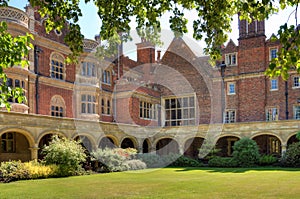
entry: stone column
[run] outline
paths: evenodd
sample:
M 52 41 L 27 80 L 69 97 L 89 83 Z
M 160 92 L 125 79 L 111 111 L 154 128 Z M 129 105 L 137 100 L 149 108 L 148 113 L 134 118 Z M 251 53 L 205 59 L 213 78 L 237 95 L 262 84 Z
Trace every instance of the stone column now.
M 31 160 L 37 160 L 38 158 L 38 153 L 39 147 L 35 146 L 28 149 L 31 151 Z
M 283 156 L 286 152 L 287 148 L 287 144 L 282 144 L 281 149 L 281 156 Z
M 144 138 L 137 138 L 137 146 L 138 144 L 137 149 L 139 154 L 142 154 L 143 152 L 143 146 Z

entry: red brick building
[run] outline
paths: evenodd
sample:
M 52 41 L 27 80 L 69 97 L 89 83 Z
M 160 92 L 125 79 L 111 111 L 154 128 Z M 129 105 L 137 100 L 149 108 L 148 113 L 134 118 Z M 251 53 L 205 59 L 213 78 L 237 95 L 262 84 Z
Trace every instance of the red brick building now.
M 11 99 L 12 109 L 11 113 L 1 112 L 3 121 L 0 127 L 1 143 L 0 162 L 11 158 L 25 160 L 37 158 L 38 150 L 49 141 L 50 135 L 57 134 L 74 139 L 81 139 L 87 148 L 91 150 L 102 147 L 115 145 L 122 148 L 131 147 L 136 148 L 141 152 L 155 152 L 159 154 L 174 152 L 198 158 L 198 150 L 204 142 L 212 139 L 214 145 L 220 148 L 223 156 L 231 155 L 234 142 L 245 136 L 254 139 L 260 147 L 261 153 L 280 155 L 287 145 L 295 140 L 295 133 L 299 131 L 300 107 L 300 75 L 292 71 L 289 79 L 286 83 L 281 79 L 271 79 L 265 76 L 264 72 L 280 47 L 277 42 L 271 42 L 265 35 L 265 25 L 263 21 L 249 24 L 245 21 L 239 21 L 239 37 L 237 46 L 232 40 L 222 49 L 224 64 L 213 67 L 209 64 L 209 57 L 197 57 L 182 38 L 174 39 L 162 58 L 151 43 L 143 40 L 137 46 L 137 58 L 136 62 L 121 54 L 123 49 L 119 48 L 119 57 L 101 60 L 95 54 L 96 47 L 101 43 L 97 40 L 84 40 L 84 52 L 78 59 L 78 63 L 66 64 L 65 60 L 70 51 L 63 41 L 65 31 L 55 31 L 46 34 L 43 25 L 43 18 L 28 5 L 26 12 L 10 7 L 0 8 L 0 19 L 8 22 L 10 32 L 14 35 L 22 35 L 28 32 L 34 35 L 35 39 L 33 42 L 35 49 L 31 51 L 28 57 L 31 65 L 27 68 L 13 67 L 5 71 L 9 77 L 8 84 L 13 87 L 23 87 L 26 93 L 27 103 L 17 104 Z

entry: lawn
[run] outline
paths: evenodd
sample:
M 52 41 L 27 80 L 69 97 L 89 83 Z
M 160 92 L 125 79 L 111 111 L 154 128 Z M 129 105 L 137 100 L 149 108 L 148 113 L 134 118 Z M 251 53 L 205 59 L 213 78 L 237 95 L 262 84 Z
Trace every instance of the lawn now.
M 236 169 L 194 168 L 165 168 L 154 170 L 145 170 L 137 172 L 131 172 L 100 174 L 65 178 L 21 181 L 4 184 L 0 183 L 0 198 L 31 198 L 29 199 L 38 198 L 64 198 L 78 198 L 82 199 L 87 198 L 181 198 L 215 198 L 241 198 L 300 198 L 300 171 L 296 169 L 270 168 Z

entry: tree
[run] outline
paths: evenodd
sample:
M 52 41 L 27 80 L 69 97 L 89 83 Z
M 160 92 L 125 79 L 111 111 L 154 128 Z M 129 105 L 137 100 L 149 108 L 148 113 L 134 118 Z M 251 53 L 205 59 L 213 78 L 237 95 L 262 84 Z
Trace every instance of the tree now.
M 255 19 L 260 20 L 266 19 L 271 15 L 290 6 L 295 7 L 295 15 L 297 19 L 298 0 L 280 0 L 279 3 L 272 0 L 249 0 L 245 1 L 233 0 L 222 1 L 216 0 L 197 1 L 195 0 L 122 0 L 115 1 L 97 0 L 85 0 L 85 3 L 92 2 L 98 7 L 98 14 L 102 22 L 100 31 L 101 39 L 110 41 L 106 51 L 100 48 L 99 52 L 116 52 L 116 45 L 122 41 L 127 41 L 130 37 L 129 32 L 131 27 L 129 23 L 134 19 L 137 21 L 137 31 L 140 36 L 154 43 L 158 43 L 158 35 L 161 28 L 160 17 L 167 12 L 171 13 L 169 20 L 171 29 L 175 34 L 178 37 L 187 32 L 187 24 L 188 20 L 185 16 L 185 11 L 192 10 L 196 10 L 199 18 L 193 21 L 193 37 L 198 40 L 204 39 L 207 45 L 205 52 L 211 56 L 212 63 L 221 58 L 220 46 L 227 41 L 228 37 L 227 32 L 231 32 L 231 23 L 234 15 L 239 14 L 240 18 L 248 20 L 250 22 Z M 79 4 L 79 0 L 29 0 L 31 5 L 39 7 L 39 12 L 42 17 L 46 17 L 46 29 L 48 32 L 54 29 L 60 30 L 65 27 L 69 32 L 65 38 L 65 42 L 69 46 L 73 53 L 70 57 L 71 59 L 79 55 L 82 50 L 82 42 L 83 36 L 80 31 L 80 28 L 77 22 L 82 13 Z M 300 50 L 298 47 L 300 44 L 300 39 L 298 25 L 296 19 L 296 24 L 291 26 L 283 24 L 278 31 L 277 36 L 282 45 L 282 47 L 278 54 L 278 58 L 271 61 L 269 69 L 265 73 L 271 76 L 281 76 L 287 80 L 289 69 L 293 68 L 300 72 Z M 0 5 L 5 5 L 8 0 L 0 0 Z M 122 33 L 122 37 L 118 36 Z
M 28 64 L 28 60 L 24 59 L 28 55 L 29 49 L 34 48 L 30 42 L 32 38 L 33 39 L 32 35 L 28 34 L 26 36 L 22 36 L 12 37 L 7 31 L 7 24 L 4 22 L 0 22 L 0 83 L 1 81 L 0 88 L 0 107 L 5 107 L 10 110 L 9 98 L 16 98 L 18 101 L 20 103 L 25 100 L 22 89 L 20 88 L 12 88 L 6 84 L 7 80 L 7 76 L 4 69 L 18 65 L 24 66 Z

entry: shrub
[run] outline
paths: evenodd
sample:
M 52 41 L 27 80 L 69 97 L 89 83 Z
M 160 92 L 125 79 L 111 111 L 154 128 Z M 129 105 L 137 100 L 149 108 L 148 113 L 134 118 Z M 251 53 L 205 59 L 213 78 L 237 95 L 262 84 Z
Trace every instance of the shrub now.
M 128 160 L 123 163 L 127 165 L 128 165 L 129 170 L 139 170 L 146 169 L 147 167 L 146 163 L 145 163 L 142 161 L 138 159 L 134 159 L 132 160 Z
M 300 167 L 300 142 L 295 142 L 297 143 L 292 143 L 287 149 L 286 154 L 285 152 L 283 156 L 280 161 L 280 162 L 282 166 L 291 167 Z
M 82 168 L 81 163 L 85 161 L 86 159 L 85 149 L 81 146 L 79 142 L 65 138 L 59 138 L 58 136 L 54 136 L 53 135 L 52 140 L 49 144 L 49 146 L 45 146 L 43 150 L 42 151 L 45 156 L 43 160 L 46 165 L 50 165 L 54 164 L 58 165 L 58 169 L 57 174 L 59 176 L 66 176 L 75 175 L 79 172 L 81 172 Z
M 43 164 L 36 161 L 32 161 L 23 163 L 20 161 L 9 161 L 7 162 L 2 162 L 0 168 L 0 181 L 4 182 L 8 182 L 20 180 L 31 179 L 46 178 L 50 177 L 55 176 L 58 168 L 56 165 L 43 165 Z
M 0 166 L 0 181 L 4 182 L 8 182 L 15 181 L 23 179 L 29 179 L 30 177 L 30 175 L 27 169 L 25 168 L 23 163 L 20 162 L 22 161 L 10 161 L 6 162 L 2 162 Z
M 203 164 L 197 160 L 184 156 L 181 156 L 179 157 L 174 161 L 170 164 L 170 166 L 183 167 L 199 167 L 203 166 Z
M 250 139 L 251 138 L 243 138 L 234 143 L 233 150 L 233 154 L 232 154 L 235 161 L 237 161 L 239 166 L 244 167 L 251 167 L 258 163 L 260 155 L 259 153 L 259 149 L 255 141 Z
M 216 156 L 212 158 L 208 161 L 208 165 L 211 167 L 237 167 L 238 165 L 238 163 L 234 158 L 230 157 L 222 157 Z
M 272 165 L 276 163 L 278 160 L 277 158 L 272 155 L 262 155 L 259 159 L 259 165 L 264 166 Z
M 137 150 L 128 148 L 129 149 L 113 148 L 115 149 L 106 148 L 104 149 L 98 149 L 90 154 L 97 160 L 99 164 L 99 168 L 98 171 L 101 172 L 109 172 L 122 171 L 129 170 L 130 166 L 125 162 L 129 160 L 130 160 L 136 155 L 136 151 Z
M 166 166 L 166 162 L 163 157 L 160 156 L 156 154 L 149 153 L 145 153 L 143 154 L 137 154 L 137 158 L 146 163 L 147 167 L 150 168 L 158 168 Z

